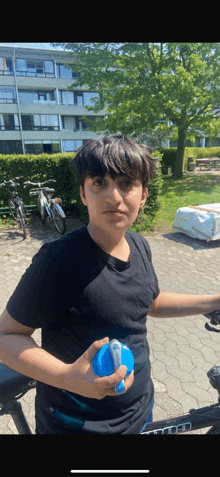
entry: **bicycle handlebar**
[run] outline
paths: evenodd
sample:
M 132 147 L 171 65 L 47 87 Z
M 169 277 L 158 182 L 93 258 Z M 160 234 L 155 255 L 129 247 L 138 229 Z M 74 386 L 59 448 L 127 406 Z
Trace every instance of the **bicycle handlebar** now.
M 49 182 L 56 182 L 56 180 L 52 179 L 50 179 L 44 182 L 42 182 L 34 183 L 30 181 L 24 182 L 24 187 L 28 185 L 36 185 L 40 188 L 45 184 Z
M 15 185 L 15 180 L 18 180 L 24 177 L 25 176 L 18 176 L 20 177 L 15 177 L 15 178 L 8 181 L 4 180 L 5 185 L 6 184 L 10 183 L 10 184 L 14 183 Z
M 215 325 L 215 326 L 220 324 L 220 310 L 216 310 L 214 311 L 203 315 L 209 319 L 211 324 Z

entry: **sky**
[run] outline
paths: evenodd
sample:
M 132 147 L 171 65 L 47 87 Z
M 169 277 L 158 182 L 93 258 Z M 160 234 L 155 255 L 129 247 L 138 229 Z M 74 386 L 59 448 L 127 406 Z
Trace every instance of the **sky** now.
M 38 48 L 49 49 L 53 49 L 53 48 L 50 43 L 37 43 L 29 42 L 31 43 L 14 42 L 8 43 L 0 40 L 0 45 L 12 46 L 23 47 Z M 58 49 L 61 49 L 60 46 Z M 57 50 L 57 48 L 55 49 Z

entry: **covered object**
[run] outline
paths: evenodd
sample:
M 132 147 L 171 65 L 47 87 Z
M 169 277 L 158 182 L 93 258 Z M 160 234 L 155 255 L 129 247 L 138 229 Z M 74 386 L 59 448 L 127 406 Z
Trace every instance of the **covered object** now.
M 173 226 L 173 230 L 175 231 L 184 233 L 192 237 L 208 241 L 212 240 L 216 240 L 220 238 L 220 203 L 216 203 L 212 204 L 205 204 L 197 206 L 193 206 L 183 207 L 179 208 L 176 212 L 174 221 Z

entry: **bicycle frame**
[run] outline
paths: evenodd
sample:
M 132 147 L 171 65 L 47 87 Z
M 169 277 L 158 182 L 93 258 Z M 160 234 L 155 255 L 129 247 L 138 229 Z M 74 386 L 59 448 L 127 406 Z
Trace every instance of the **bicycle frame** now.
M 11 214 L 17 222 L 19 222 L 21 229 L 22 227 L 24 238 L 26 238 L 26 233 L 25 226 L 26 216 L 29 215 L 25 206 L 21 198 L 18 196 L 17 187 L 20 184 L 14 181 L 22 178 L 24 176 L 20 176 L 8 181 L 4 181 L 4 185 L 9 184 L 13 187 L 12 197 L 11 198 L 9 202 L 9 209 L 11 213 Z
M 44 219 L 44 211 L 45 209 L 50 219 L 52 219 L 52 215 L 49 203 L 42 190 L 40 190 L 38 197 L 38 206 L 40 214 L 42 219 Z
M 66 226 L 65 225 L 65 217 L 66 217 L 64 212 L 59 204 L 62 203 L 61 198 L 52 198 L 52 196 L 55 191 L 54 189 L 50 189 L 47 187 L 43 187 L 45 183 L 52 182 L 57 182 L 53 179 L 51 179 L 41 183 L 34 183 L 29 181 L 24 183 L 24 186 L 29 185 L 37 185 L 38 187 L 30 190 L 30 195 L 38 195 L 38 208 L 43 222 L 46 219 L 45 214 L 45 210 L 49 220 L 53 220 L 55 226 L 59 233 L 64 234 Z
M 208 427 L 216 426 L 220 426 L 220 402 L 215 404 L 201 408 L 197 409 L 193 409 L 189 410 L 189 414 L 183 415 L 177 417 L 171 418 L 162 421 L 157 421 L 147 424 L 143 431 L 140 435 L 150 435 L 154 434 L 156 435 L 177 434 L 181 434 L 192 431 Z

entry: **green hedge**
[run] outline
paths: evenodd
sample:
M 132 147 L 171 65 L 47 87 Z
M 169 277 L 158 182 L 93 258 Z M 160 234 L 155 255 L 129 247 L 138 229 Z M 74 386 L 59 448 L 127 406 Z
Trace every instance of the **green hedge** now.
M 69 168 L 69 162 L 72 157 L 74 157 L 75 153 L 58 153 L 53 155 L 48 154 L 36 155 L 20 155 L 16 154 L 12 155 L 0 155 L 0 184 L 4 180 L 8 180 L 18 176 L 24 176 L 24 178 L 20 180 L 20 186 L 18 186 L 18 193 L 22 198 L 26 205 L 32 205 L 37 204 L 37 196 L 29 196 L 29 191 L 32 186 L 23 187 L 23 181 L 42 182 L 51 179 L 56 179 L 56 184 L 50 186 L 55 188 L 55 195 L 61 197 L 63 205 L 64 206 L 74 205 L 77 211 L 82 215 L 84 210 L 84 208 L 80 201 L 79 188 L 73 168 Z M 12 189 L 8 186 L 0 188 L 0 207 L 7 207 L 8 202 Z
M 193 161 L 188 161 L 188 156 L 193 156 L 194 159 L 208 157 L 206 158 L 213 157 L 220 157 L 220 147 L 200 148 L 202 147 L 186 147 L 184 153 L 183 170 L 188 170 L 188 163 Z M 172 168 L 173 170 L 173 165 L 176 160 L 177 148 L 162 148 L 161 147 L 160 152 L 162 155 L 162 171 L 163 175 L 168 173 L 168 168 Z
M 158 171 L 155 175 L 151 180 L 149 186 L 148 195 L 145 208 L 139 213 L 137 218 L 133 225 L 128 229 L 136 232 L 147 231 L 151 230 L 152 226 L 155 221 L 157 213 L 160 207 L 160 202 L 159 197 L 162 187 L 162 183 L 163 183 L 161 167 L 162 155 L 160 152 L 155 150 L 151 156 L 159 159 L 159 164 Z
M 75 153 L 56 153 L 58 154 L 26 155 L 0 155 L 0 183 L 18 176 L 25 176 L 20 181 L 20 186 L 18 186 L 18 193 L 22 198 L 26 205 L 32 205 L 37 204 L 37 197 L 28 195 L 30 188 L 35 186 L 22 187 L 23 181 L 42 182 L 51 179 L 56 179 L 56 184 L 50 186 L 55 188 L 55 195 L 62 198 L 63 207 L 73 205 L 75 210 L 82 221 L 87 223 L 88 219 L 87 209 L 81 202 L 79 191 L 79 186 L 75 176 L 74 168 L 69 166 L 70 159 L 75 156 Z M 158 172 L 150 182 L 149 193 L 147 201 L 147 206 L 141 213 L 136 220 L 131 229 L 138 232 L 142 230 L 149 230 L 158 210 L 160 205 L 158 199 L 159 193 L 162 183 L 161 171 L 159 167 Z M 0 188 L 0 207 L 7 207 L 12 188 L 8 186 Z M 153 156 L 163 158 L 159 152 L 154 151 Z

